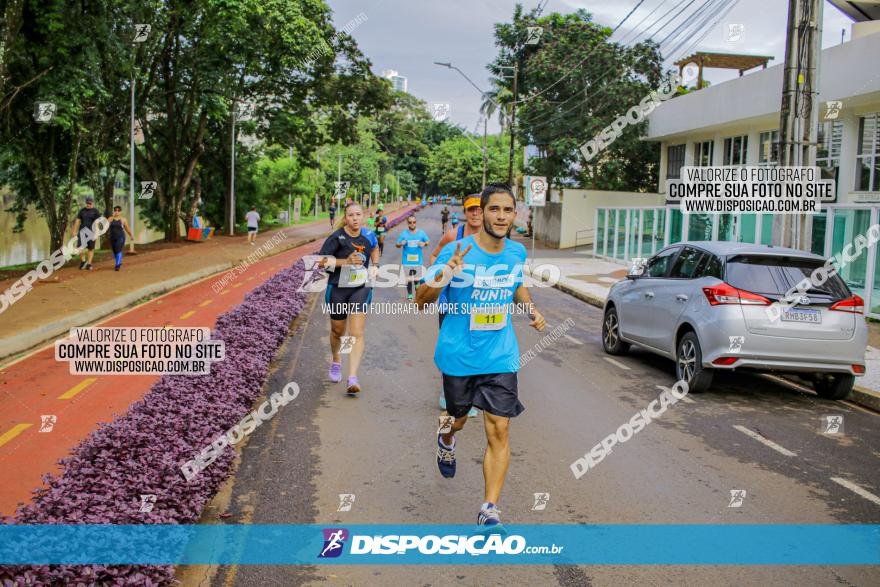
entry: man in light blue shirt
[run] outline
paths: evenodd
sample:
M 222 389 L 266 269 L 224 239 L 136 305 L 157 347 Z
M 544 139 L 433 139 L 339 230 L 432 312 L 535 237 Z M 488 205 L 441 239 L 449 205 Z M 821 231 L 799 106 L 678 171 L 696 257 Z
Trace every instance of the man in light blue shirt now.
M 526 258 L 525 246 L 508 239 L 516 214 L 516 202 L 510 188 L 502 184 L 489 184 L 480 195 L 483 223 L 481 232 L 446 245 L 428 271 L 416 294 L 416 303 L 423 307 L 436 301 L 444 287 L 449 308 L 442 325 L 435 352 L 435 363 L 442 373 L 447 412 L 455 419 L 449 430 L 438 434 L 437 464 L 443 477 L 453 477 L 456 469 L 454 436 L 466 423 L 471 406 L 483 410 L 488 444 L 484 460 L 484 501 L 478 514 L 478 524 L 500 529 L 499 511 L 496 506 L 508 468 L 510 452 L 508 434 L 509 418 L 518 416 L 524 409 L 518 399 L 517 376 L 519 361 L 518 344 L 507 305 L 513 302 L 530 306 L 531 325 L 538 330 L 544 329 L 545 320 L 532 304 L 531 296 L 523 284 L 522 268 Z
M 396 248 L 402 248 L 402 265 L 406 273 L 407 299 L 412 302 L 414 295 L 415 283 L 420 278 L 420 274 L 423 268 L 423 256 L 422 249 L 429 245 L 429 236 L 422 230 L 417 228 L 416 215 L 410 215 L 407 220 L 408 229 L 402 232 L 396 243 Z

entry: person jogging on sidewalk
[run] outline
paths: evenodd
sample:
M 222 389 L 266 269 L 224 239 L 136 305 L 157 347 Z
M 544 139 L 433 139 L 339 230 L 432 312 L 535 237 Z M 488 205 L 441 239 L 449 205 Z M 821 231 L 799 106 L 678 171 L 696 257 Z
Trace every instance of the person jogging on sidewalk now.
M 372 289 L 368 284 L 370 262 L 377 264 L 379 260 L 378 244 L 372 231 L 362 230 L 364 211 L 358 203 L 352 203 L 343 208 L 343 226 L 332 233 L 322 245 L 318 255 L 327 256 L 319 261 L 319 267 L 328 267 L 330 274 L 324 300 L 329 305 L 331 322 L 330 341 L 332 360 L 328 376 L 333 383 L 342 381 L 342 369 L 340 349 L 342 337 L 347 334 L 355 338 L 350 358 L 347 393 L 354 395 L 361 391 L 357 375 L 358 368 L 364 352 L 364 331 L 367 310 L 372 298 Z
M 402 265 L 406 273 L 407 300 L 412 301 L 414 297 L 415 284 L 421 277 L 423 266 L 423 258 L 422 249 L 429 245 L 429 236 L 422 230 L 418 228 L 415 214 L 409 216 L 407 220 L 408 230 L 402 232 L 398 238 L 395 246 L 402 249 Z
M 133 242 L 134 237 L 125 218 L 121 215 L 121 206 L 115 206 L 110 220 L 109 231 L 110 242 L 115 260 L 115 271 L 119 271 L 121 267 L 126 233 L 130 236 Z
M 465 199 L 464 204 L 466 223 L 456 226 L 444 234 L 437 246 L 431 254 L 429 263 L 433 265 L 441 251 L 448 243 L 462 239 L 467 236 L 476 235 L 481 229 L 483 216 L 480 204 L 480 194 L 471 194 Z M 441 410 L 446 410 L 446 400 L 442 389 L 439 396 L 439 406 Z M 437 301 L 441 306 L 448 302 L 444 289 Z M 479 414 L 475 407 L 469 412 L 469 417 L 475 417 Z M 442 327 L 444 313 L 438 312 L 440 326 Z
M 442 476 L 452 478 L 456 472 L 455 435 L 466 423 L 468 410 L 473 406 L 483 409 L 487 444 L 483 462 L 484 484 L 484 499 L 477 516 L 477 524 L 497 527 L 502 523 L 497 505 L 508 469 L 510 452 L 508 432 L 510 418 L 518 416 L 524 409 L 518 398 L 516 369 L 519 363 L 519 350 L 516 335 L 505 305 L 514 302 L 530 306 L 530 325 L 540 331 L 545 327 L 545 319 L 532 304 L 531 295 L 523 284 L 522 270 L 527 254 L 523 245 L 508 238 L 516 216 L 516 202 L 510 188 L 502 184 L 489 184 L 482 192 L 483 227 L 478 234 L 445 246 L 417 291 L 416 302 L 421 307 L 436 300 L 446 284 L 449 302 L 467 309 L 446 315 L 437 342 L 434 359 L 442 374 L 448 413 L 455 418 L 450 431 L 438 433 L 436 461 Z
M 337 208 L 335 199 L 331 199 L 330 205 L 329 205 L 328 209 L 330 225 L 331 229 L 333 228 Z
M 77 237 L 81 261 L 78 269 L 93 270 L 92 263 L 96 241 L 96 237 L 94 237 L 94 223 L 102 214 L 94 207 L 93 198 L 87 197 L 85 200 L 85 206 L 78 211 L 71 234 Z M 89 238 L 89 233 L 85 229 L 91 232 L 92 238 Z
M 255 240 L 258 230 L 260 218 L 260 214 L 256 210 L 256 206 L 252 206 L 250 211 L 246 215 L 248 234 L 248 241 L 252 246 L 255 245 Z
M 449 216 L 450 212 L 447 206 L 444 205 L 443 209 L 441 211 L 441 227 L 442 233 L 446 233 L 448 226 Z

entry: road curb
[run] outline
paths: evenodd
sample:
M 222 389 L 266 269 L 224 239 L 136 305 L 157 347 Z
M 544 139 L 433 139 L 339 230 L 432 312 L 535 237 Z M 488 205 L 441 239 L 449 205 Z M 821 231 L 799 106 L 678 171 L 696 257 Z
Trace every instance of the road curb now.
M 880 393 L 857 385 L 855 385 L 851 394 L 847 400 L 869 409 L 880 412 Z M 598 308 L 604 308 L 605 300 L 593 295 L 582 292 L 567 284 L 561 280 L 552 286 L 560 291 Z M 798 384 L 803 385 L 802 381 L 790 378 L 783 374 L 780 377 Z M 542 281 L 549 281 L 549 279 L 542 277 Z

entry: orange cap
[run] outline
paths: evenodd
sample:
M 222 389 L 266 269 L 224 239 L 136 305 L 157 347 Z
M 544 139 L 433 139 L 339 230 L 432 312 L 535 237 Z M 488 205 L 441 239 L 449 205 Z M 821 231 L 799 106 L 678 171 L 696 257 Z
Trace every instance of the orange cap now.
M 466 210 L 469 208 L 476 206 L 479 207 L 481 204 L 481 199 L 479 195 L 475 195 L 473 196 L 469 196 L 464 202 L 463 208 Z

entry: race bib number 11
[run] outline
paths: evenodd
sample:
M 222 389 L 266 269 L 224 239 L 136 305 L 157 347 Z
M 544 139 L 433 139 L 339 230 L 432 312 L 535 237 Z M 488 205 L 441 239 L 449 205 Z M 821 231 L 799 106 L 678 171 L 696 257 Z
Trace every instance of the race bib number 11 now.
M 478 309 L 470 314 L 470 330 L 485 331 L 501 330 L 506 325 L 507 319 L 507 313 L 503 312 L 493 313 L 481 313 Z

